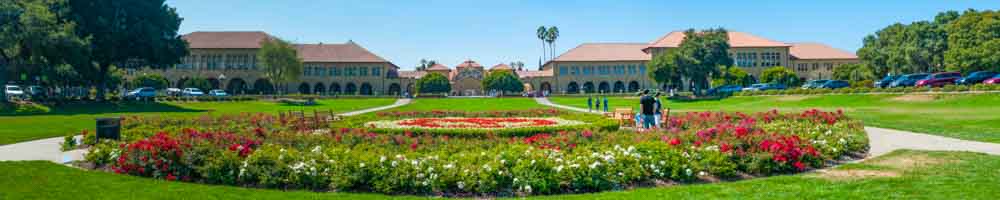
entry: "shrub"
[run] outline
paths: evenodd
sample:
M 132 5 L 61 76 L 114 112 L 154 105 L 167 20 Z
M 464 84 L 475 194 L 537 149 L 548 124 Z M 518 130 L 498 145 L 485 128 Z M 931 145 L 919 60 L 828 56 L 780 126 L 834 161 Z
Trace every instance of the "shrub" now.
M 64 137 L 64 141 L 61 144 L 61 148 L 59 148 L 63 151 L 67 151 L 75 149 L 78 145 L 75 138 L 74 139 L 74 135 L 71 134 Z
M 0 103 L 0 114 L 13 115 L 23 115 L 42 114 L 50 112 L 50 108 L 44 105 L 36 103 L 24 101 L 15 101 L 17 102 Z

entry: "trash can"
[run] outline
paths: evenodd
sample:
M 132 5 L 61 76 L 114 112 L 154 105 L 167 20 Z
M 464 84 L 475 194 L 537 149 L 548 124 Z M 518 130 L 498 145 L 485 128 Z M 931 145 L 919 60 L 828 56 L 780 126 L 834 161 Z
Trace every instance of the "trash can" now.
M 116 140 L 120 139 L 120 135 L 121 123 L 122 118 L 118 117 L 110 117 L 106 118 L 96 118 L 96 137 L 98 141 L 101 139 L 111 139 Z

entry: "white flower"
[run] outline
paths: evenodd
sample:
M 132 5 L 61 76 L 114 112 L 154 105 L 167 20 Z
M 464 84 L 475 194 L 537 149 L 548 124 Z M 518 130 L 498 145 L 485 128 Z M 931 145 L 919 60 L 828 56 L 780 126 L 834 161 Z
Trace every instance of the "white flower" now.
M 702 171 L 701 171 L 697 174 L 700 176 L 705 176 L 708 174 L 706 172 Z
M 527 193 L 531 193 L 532 191 L 532 189 L 530 185 L 525 185 L 523 191 Z
M 561 170 L 565 167 L 562 165 L 558 165 L 560 166 L 555 167 L 555 169 L 557 172 L 561 172 Z
M 311 152 L 316 153 L 320 152 L 321 148 L 321 147 L 317 145 L 317 146 L 314 147 L 311 151 Z
M 503 158 L 500 162 L 501 164 L 505 164 L 506 162 L 505 158 L 504 160 Z
M 452 164 L 447 164 L 443 166 L 445 169 L 450 169 L 454 167 L 454 165 Z
M 386 161 L 388 159 L 384 156 L 380 156 L 379 162 L 381 163 Z
M 689 169 L 685 169 L 685 172 L 687 176 L 691 176 L 693 172 L 692 171 L 692 170 L 688 168 Z
M 416 160 L 411 160 L 411 165 L 418 165 L 418 161 Z
M 399 159 L 403 159 L 403 156 L 399 154 L 398 154 L 394 156 L 396 157 L 394 158 Z
M 618 175 L 620 177 L 624 177 L 624 173 L 623 172 L 619 172 Z
M 531 160 L 530 163 L 531 165 L 535 164 L 536 161 L 535 160 Z
M 515 177 L 513 180 L 514 183 L 516 183 L 520 180 L 519 179 Z
M 579 166 L 579 164 L 571 164 L 570 167 L 573 168 L 578 168 Z
M 659 162 L 660 165 L 665 165 L 665 161 L 662 160 L 660 161 Z
M 465 182 L 460 181 L 458 182 L 457 183 L 457 187 L 460 189 L 464 189 L 465 184 L 463 183 Z
M 594 169 L 601 164 L 597 161 L 595 161 L 595 162 L 587 166 L 590 167 L 588 168 Z
M 398 162 L 394 160 L 395 161 L 391 161 L 391 165 L 392 167 L 396 167 L 398 164 Z
M 361 168 L 364 168 L 365 166 L 365 162 L 364 164 L 363 162 L 359 164 L 360 169 Z

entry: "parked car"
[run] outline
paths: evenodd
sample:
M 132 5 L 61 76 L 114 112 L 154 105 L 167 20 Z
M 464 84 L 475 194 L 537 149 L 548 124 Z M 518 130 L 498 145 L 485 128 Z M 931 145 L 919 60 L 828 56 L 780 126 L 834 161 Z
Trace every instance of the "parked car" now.
M 800 87 L 803 89 L 809 89 L 818 88 L 824 84 L 830 81 L 830 80 L 821 79 L 819 80 L 812 80 L 807 82 Z
M 890 76 L 886 76 L 880 80 L 876 81 L 873 86 L 877 88 L 885 88 L 890 87 L 890 84 L 894 81 L 898 79 L 903 76 L 897 75 L 888 75 Z
M 152 98 L 156 96 L 156 92 L 154 88 L 148 87 L 141 87 L 143 88 L 138 88 L 126 93 L 125 97 L 128 99 L 133 99 L 137 100 L 146 99 Z
M 720 94 L 730 94 L 732 93 L 741 91 L 743 89 L 741 86 L 737 85 L 725 85 L 721 86 L 709 89 L 708 92 L 709 95 Z
M 166 94 L 169 96 L 178 96 L 182 95 L 183 91 L 181 89 L 177 88 L 167 88 L 166 90 Z
M 916 82 L 925 78 L 931 74 L 921 73 L 917 73 L 919 74 L 912 74 L 904 75 L 899 78 L 891 83 L 890 87 L 896 88 L 894 87 L 906 87 L 913 86 L 917 83 Z
M 761 83 L 759 84 L 754 84 L 746 88 L 741 89 L 744 91 L 757 91 L 776 90 L 783 90 L 787 88 L 782 84 L 770 83 Z
M 991 78 L 987 79 L 984 81 L 982 82 L 985 84 L 1000 84 L 1000 74 L 999 74 L 997 75 L 996 75 Z
M 213 90 L 210 90 L 208 94 L 210 96 L 217 96 L 221 97 L 224 96 L 228 96 L 228 95 L 225 91 L 217 89 Z
M 200 89 L 196 88 L 185 88 L 182 92 L 182 96 L 203 96 L 204 94 Z
M 817 88 L 836 89 L 850 87 L 850 85 L 847 81 L 837 80 L 826 81 L 823 85 L 821 85 Z
M 5 87 L 4 91 L 7 98 L 24 98 L 25 93 L 24 92 L 19 86 L 15 85 L 5 85 Z
M 959 79 L 954 83 L 963 85 L 976 84 L 981 83 L 987 79 L 989 79 L 997 75 L 999 73 L 988 71 L 978 71 L 972 73 L 965 77 Z
M 25 96 L 29 97 L 32 99 L 43 99 L 47 97 L 47 93 L 46 91 L 43 87 L 35 85 L 36 86 L 31 86 L 27 87 L 25 91 L 23 91 Z
M 940 87 L 945 85 L 954 84 L 957 79 L 962 78 L 961 73 L 957 72 L 942 72 L 933 74 L 922 80 L 916 82 L 916 87 Z

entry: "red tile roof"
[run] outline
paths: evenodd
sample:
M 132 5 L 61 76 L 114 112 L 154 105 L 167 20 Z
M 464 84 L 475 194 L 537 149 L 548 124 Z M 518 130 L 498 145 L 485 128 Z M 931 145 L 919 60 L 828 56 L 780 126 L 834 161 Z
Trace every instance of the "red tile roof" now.
M 648 45 L 644 43 L 584 43 L 562 54 L 554 59 L 553 61 L 643 61 L 650 60 L 651 56 L 643 52 L 642 49 Z
M 425 70 L 434 71 L 448 71 L 452 70 L 448 67 L 442 64 L 435 64 L 433 65 L 427 69 Z
M 418 79 L 422 77 L 428 73 L 425 71 L 398 71 L 398 73 L 399 77 L 404 78 L 411 78 Z
M 500 63 L 502 64 L 498 64 L 490 68 L 491 71 L 496 70 L 512 70 L 514 69 L 510 66 L 506 64 Z
M 202 32 L 193 32 L 182 36 L 189 44 L 189 48 L 194 49 L 255 49 L 260 48 L 260 43 L 266 39 L 272 38 L 266 32 L 256 31 L 226 32 Z
M 846 51 L 834 48 L 824 44 L 816 43 L 793 43 L 789 50 L 789 54 L 796 59 L 857 59 L 858 57 L 853 53 Z
M 364 48 L 349 40 L 347 43 L 341 44 L 301 44 L 297 45 L 299 57 L 303 59 L 304 62 L 389 62 Z
M 541 77 L 552 77 L 553 75 L 553 70 L 549 69 L 550 70 L 534 71 L 518 71 L 516 72 L 520 78 L 524 78 Z
M 771 40 L 743 32 L 736 32 L 730 31 L 728 33 L 730 47 L 786 47 L 791 45 L 784 43 Z M 681 31 L 673 31 L 655 40 L 648 44 L 648 48 L 674 48 L 679 46 L 685 37 L 685 33 Z
M 473 67 L 482 68 L 483 66 L 476 62 L 471 60 L 467 60 L 462 63 L 456 66 L 456 68 Z

